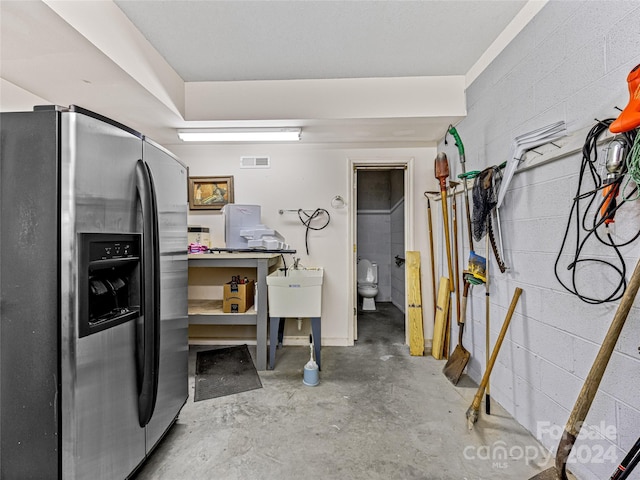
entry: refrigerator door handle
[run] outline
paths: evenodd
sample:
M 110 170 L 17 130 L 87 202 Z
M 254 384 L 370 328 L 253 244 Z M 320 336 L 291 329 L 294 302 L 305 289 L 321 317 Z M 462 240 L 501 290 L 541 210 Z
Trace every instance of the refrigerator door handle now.
M 142 428 L 148 424 L 153 414 L 157 397 L 160 341 L 160 258 L 157 201 L 152 173 L 147 163 L 139 159 L 136 166 L 136 178 L 137 192 L 141 207 L 143 223 L 143 243 L 142 254 L 143 290 L 144 298 L 142 308 L 143 315 L 142 352 L 142 368 L 140 374 L 138 405 L 139 424 Z

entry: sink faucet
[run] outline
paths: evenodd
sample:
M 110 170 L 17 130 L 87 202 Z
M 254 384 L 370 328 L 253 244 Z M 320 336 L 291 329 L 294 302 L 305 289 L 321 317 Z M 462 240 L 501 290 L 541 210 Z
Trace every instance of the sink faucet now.
M 300 258 L 295 258 L 294 256 L 294 264 L 292 268 L 295 270 L 298 270 L 299 268 L 299 264 Z

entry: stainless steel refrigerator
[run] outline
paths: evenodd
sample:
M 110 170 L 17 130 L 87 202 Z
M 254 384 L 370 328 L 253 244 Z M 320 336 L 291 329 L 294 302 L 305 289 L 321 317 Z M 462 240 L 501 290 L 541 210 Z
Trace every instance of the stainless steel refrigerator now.
M 116 479 L 127 478 L 138 468 L 175 421 L 188 396 L 187 271 L 187 169 L 173 155 L 130 128 L 79 107 L 36 107 L 33 112 L 0 113 L 0 208 L 0 479 Z

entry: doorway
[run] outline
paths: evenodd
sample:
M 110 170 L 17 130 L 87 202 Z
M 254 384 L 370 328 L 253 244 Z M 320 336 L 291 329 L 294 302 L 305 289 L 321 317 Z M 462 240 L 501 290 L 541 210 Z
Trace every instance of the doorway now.
M 353 190 L 351 195 L 352 269 L 352 288 L 353 324 L 350 334 L 354 343 L 358 338 L 358 318 L 365 319 L 383 315 L 391 309 L 396 309 L 403 318 L 402 325 L 402 337 L 407 344 L 406 294 L 405 252 L 412 249 L 412 219 L 413 205 L 411 191 L 412 158 L 380 161 L 351 161 L 351 170 Z M 376 312 L 362 311 L 362 302 L 357 291 L 357 281 L 358 263 L 362 258 L 378 265 L 378 292 L 375 298 Z

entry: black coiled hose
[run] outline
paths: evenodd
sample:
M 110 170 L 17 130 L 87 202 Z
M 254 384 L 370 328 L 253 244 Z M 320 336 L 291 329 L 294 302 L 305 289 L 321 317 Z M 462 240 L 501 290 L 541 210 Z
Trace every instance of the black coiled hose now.
M 327 227 L 330 222 L 330 215 L 328 211 L 322 208 L 318 208 L 310 215 L 303 210 L 299 208 L 298 213 L 299 218 L 303 224 L 306 228 L 305 237 L 305 242 L 306 252 L 309 256 L 308 236 L 310 230 L 321 230 Z M 311 222 L 319 218 L 324 215 L 326 216 L 326 221 L 320 226 L 312 226 Z
M 618 189 L 624 177 L 626 166 L 615 181 L 605 185 L 597 171 L 597 162 L 598 158 L 597 145 L 598 139 L 608 128 L 614 119 L 606 119 L 595 124 L 587 135 L 582 151 L 582 160 L 577 190 L 575 194 L 560 249 L 554 265 L 554 273 L 560 284 L 569 292 L 575 295 L 583 301 L 590 304 L 599 304 L 616 301 L 621 298 L 626 288 L 626 265 L 619 248 L 629 244 L 636 240 L 640 235 L 640 230 L 629 240 L 620 243 L 616 243 L 607 229 L 605 237 L 598 232 L 598 228 L 609 218 L 613 218 L 615 212 L 625 204 L 627 200 L 620 201 L 603 216 L 600 213 L 603 206 L 608 199 L 603 197 L 602 201 L 596 201 L 602 189 L 609 187 Z M 577 285 L 577 266 L 589 263 L 600 264 L 613 270 L 619 279 L 618 283 L 612 291 L 597 298 L 593 296 L 588 296 L 580 292 Z M 571 283 L 563 282 L 559 274 L 560 262 L 566 247 L 572 223 L 575 230 L 575 242 L 571 260 L 565 268 L 571 271 Z M 616 264 L 601 258 L 585 257 L 583 251 L 588 241 L 597 240 L 601 245 L 612 249 L 615 254 Z M 621 135 L 621 139 L 631 147 L 636 135 L 635 130 Z M 583 191 L 586 176 L 591 176 L 592 186 L 588 191 Z M 583 215 L 581 212 L 581 202 L 586 202 Z M 637 186 L 631 191 L 631 195 L 637 191 Z M 593 209 L 594 205 L 598 206 L 594 213 Z

